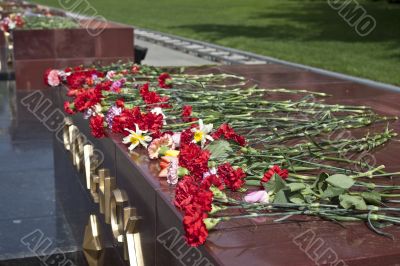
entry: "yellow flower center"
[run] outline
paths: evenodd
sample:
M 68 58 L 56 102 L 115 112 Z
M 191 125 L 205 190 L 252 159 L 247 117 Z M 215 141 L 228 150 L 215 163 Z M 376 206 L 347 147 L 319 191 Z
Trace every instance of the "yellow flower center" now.
M 165 156 L 176 157 L 179 155 L 179 151 L 175 150 L 168 150 L 165 152 Z
M 144 140 L 145 137 L 142 135 L 137 134 L 135 133 L 131 133 L 130 142 L 133 144 L 137 144 L 140 140 Z
M 194 139 L 196 142 L 200 142 L 203 138 L 204 134 L 202 131 L 198 130 L 199 131 L 196 131 L 194 135 Z

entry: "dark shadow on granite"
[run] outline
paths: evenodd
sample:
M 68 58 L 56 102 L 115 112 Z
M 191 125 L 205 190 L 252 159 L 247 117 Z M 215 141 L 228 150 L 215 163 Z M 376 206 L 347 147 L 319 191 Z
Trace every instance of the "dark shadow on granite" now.
M 22 99 L 33 92 L 16 92 L 14 82 L 6 81 L 0 81 L 0 219 L 0 265 L 46 265 L 35 256 L 44 256 L 47 265 L 58 265 L 50 262 L 60 258 L 59 254 L 65 254 L 76 265 L 86 265 L 82 253 L 77 253 L 81 248 L 81 239 L 77 241 L 72 232 L 78 225 L 70 224 L 65 217 L 65 213 L 58 199 L 63 198 L 67 200 L 80 199 L 75 195 L 84 193 L 84 191 L 68 191 L 68 187 L 56 189 L 54 169 L 52 131 L 48 130 L 38 118 L 22 103 Z M 29 234 L 33 234 L 30 242 L 42 241 L 34 253 L 27 243 L 23 243 L 22 239 Z M 43 91 L 43 98 L 52 101 L 51 91 Z M 78 212 L 79 204 L 76 200 L 70 206 L 75 205 Z M 55 107 L 49 105 L 47 112 L 51 112 Z M 82 224 L 81 220 L 76 219 L 74 222 Z
M 65 221 L 64 217 L 45 216 L 45 217 L 10 220 L 0 220 L 0 226 L 1 230 L 0 235 L 0 260 L 29 257 L 33 257 L 37 255 L 50 255 L 56 248 L 64 252 L 72 252 L 77 250 L 77 248 L 74 240 L 71 236 L 71 231 L 69 226 Z
M 63 253 L 57 253 L 47 256 L 35 257 L 31 257 L 16 259 L 8 260 L 0 262 L 0 266 L 40 266 L 58 265 L 73 266 L 84 266 L 88 265 L 84 256 L 83 252 L 67 252 Z

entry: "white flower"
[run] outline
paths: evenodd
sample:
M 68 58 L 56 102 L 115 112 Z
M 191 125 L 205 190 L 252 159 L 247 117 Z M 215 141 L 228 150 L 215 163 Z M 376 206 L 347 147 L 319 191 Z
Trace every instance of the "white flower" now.
M 102 114 L 102 107 L 98 102 L 97 104 L 93 106 L 94 112 L 97 114 Z
M 206 178 L 211 175 L 216 175 L 217 173 L 217 169 L 215 167 L 211 167 L 213 168 L 210 168 L 207 172 L 203 173 L 203 178 Z
M 214 141 L 214 140 L 208 133 L 212 132 L 213 126 L 212 124 L 208 124 L 204 125 L 202 119 L 199 119 L 199 128 L 193 128 L 192 131 L 194 134 L 194 138 L 192 142 L 195 143 L 199 143 L 200 141 L 202 148 L 207 140 Z
M 158 107 L 154 107 L 156 108 L 153 108 L 150 112 L 157 115 L 162 115 L 163 119 L 163 125 L 164 125 L 168 124 L 166 122 L 166 115 L 163 113 L 162 108 Z
M 115 71 L 111 71 L 113 70 L 109 71 L 108 71 L 106 75 L 106 78 L 110 80 L 112 80 L 112 78 L 116 75 Z
M 83 117 L 84 119 L 88 119 L 92 116 L 99 115 L 99 116 L 103 116 L 105 115 L 101 112 L 102 110 L 102 108 L 100 104 L 98 102 L 96 105 L 92 106 L 92 107 L 87 109 L 84 113 Z
M 181 133 L 179 132 L 175 133 L 173 133 L 172 138 L 174 144 L 176 148 L 179 148 L 180 146 Z
M 176 185 L 178 181 L 179 178 L 178 175 L 179 162 L 178 158 L 172 158 L 170 163 L 168 167 L 167 179 L 167 183 L 172 185 Z
M 131 151 L 137 147 L 140 144 L 145 147 L 147 147 L 148 143 L 153 139 L 150 136 L 144 135 L 147 131 L 141 131 L 136 123 L 135 126 L 136 130 L 134 131 L 126 128 L 124 129 L 130 133 L 127 137 L 124 137 L 122 142 L 125 144 L 130 144 L 130 145 L 128 149 Z
M 72 74 L 71 72 L 59 71 L 58 74 L 60 78 L 64 81 L 66 81 L 67 77 L 71 75 Z

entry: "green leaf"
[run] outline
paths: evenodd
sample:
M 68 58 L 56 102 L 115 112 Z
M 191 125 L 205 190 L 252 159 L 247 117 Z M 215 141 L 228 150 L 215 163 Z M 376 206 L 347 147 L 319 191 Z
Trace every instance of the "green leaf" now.
M 263 184 L 265 189 L 269 192 L 277 193 L 279 191 L 287 187 L 287 186 L 286 182 L 279 176 L 280 175 L 274 174 L 268 182 Z
M 362 192 L 361 195 L 366 202 L 370 204 L 379 205 L 380 205 L 382 200 L 381 195 L 377 192 Z
M 343 194 L 346 190 L 342 188 L 335 187 L 330 185 L 328 185 L 327 189 L 322 193 L 321 197 L 324 198 L 331 198 L 336 197 Z
M 287 188 L 288 186 L 290 190 L 292 192 L 294 192 L 305 189 L 306 187 L 304 183 L 291 183 L 287 184 Z
M 216 140 L 207 145 L 205 149 L 209 150 L 211 154 L 210 158 L 211 160 L 224 158 L 229 156 L 232 152 L 233 151 L 228 141 L 224 140 Z
M 340 204 L 343 208 L 348 209 L 353 208 L 359 210 L 366 210 L 367 208 L 367 206 L 364 200 L 361 196 L 355 196 L 347 194 L 344 194 L 339 196 Z
M 305 203 L 304 197 L 303 197 L 301 193 L 297 193 L 295 194 L 290 196 L 289 198 L 290 202 L 297 204 L 301 204 Z
M 284 190 L 281 190 L 277 192 L 274 199 L 273 203 L 287 203 L 289 202 Z
M 313 191 L 312 190 L 309 186 L 306 186 L 304 190 L 301 191 L 301 194 L 305 196 L 308 195 L 314 195 Z
M 320 194 L 324 193 L 323 192 L 327 187 L 326 179 L 328 178 L 328 174 L 327 174 L 323 172 L 323 173 L 320 174 L 314 183 L 312 187 L 316 189 L 319 193 Z
M 346 190 L 353 186 L 355 182 L 352 178 L 342 174 L 334 174 L 336 175 L 329 176 L 326 180 L 330 185 L 341 188 Z

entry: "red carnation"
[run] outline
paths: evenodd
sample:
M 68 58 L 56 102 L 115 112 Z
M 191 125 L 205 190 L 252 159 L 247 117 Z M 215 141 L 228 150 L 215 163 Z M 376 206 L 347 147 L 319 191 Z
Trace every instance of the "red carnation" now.
M 159 75 L 158 79 L 159 87 L 162 88 L 172 88 L 172 80 L 169 74 L 167 73 L 163 73 Z
M 189 128 L 189 129 L 184 130 L 181 132 L 180 139 L 180 145 L 188 144 L 192 143 L 194 135 L 194 134 L 191 129 L 193 128 Z
M 147 112 L 149 113 L 142 115 L 142 116 L 141 120 L 135 122 L 138 124 L 140 129 L 149 131 L 152 133 L 156 133 L 156 134 L 162 129 L 163 125 L 163 116 L 160 114 L 155 114 L 151 112 Z
M 175 196 L 174 205 L 181 210 L 185 210 L 188 205 L 195 204 L 203 211 L 207 211 L 207 212 L 211 211 L 211 206 L 213 194 L 209 189 L 204 186 L 199 186 L 199 182 L 196 182 L 195 178 L 191 176 L 184 176 L 178 183 L 175 192 Z
M 224 189 L 224 185 L 223 182 L 218 175 L 216 175 L 212 174 L 204 178 L 201 184 L 203 188 L 209 189 L 212 185 L 216 187 L 221 190 Z
M 155 114 L 150 112 L 146 113 L 142 113 L 139 107 L 135 107 L 132 109 L 124 109 L 121 114 L 114 117 L 113 120 L 113 124 L 112 128 L 113 132 L 117 133 L 121 133 L 126 135 L 129 134 L 125 129 L 126 128 L 131 129 L 135 129 L 135 124 L 137 124 L 141 130 L 151 131 L 149 132 L 156 134 L 162 129 L 163 125 L 163 116 L 160 114 Z
M 183 106 L 182 111 L 182 118 L 184 122 L 191 122 L 196 121 L 199 119 L 197 118 L 190 117 L 192 116 L 192 106 L 188 105 L 184 105 L 186 106 Z
M 101 91 L 92 88 L 85 90 L 81 90 L 74 100 L 74 104 L 77 111 L 82 112 L 86 111 L 89 108 L 100 102 L 103 96 L 102 95 Z
M 112 131 L 116 133 L 121 133 L 125 135 L 126 135 L 130 134 L 124 129 L 126 128 L 131 129 L 135 129 L 135 125 L 134 125 L 137 121 L 142 119 L 142 115 L 139 107 L 135 107 L 132 109 L 124 109 L 120 115 L 118 115 L 114 116 L 112 125 Z
M 218 166 L 217 174 L 220 175 L 218 176 L 224 180 L 225 185 L 233 191 L 235 191 L 242 187 L 245 182 L 244 179 L 247 176 L 241 168 L 234 169 L 229 162 L 228 162 Z
M 199 180 L 203 178 L 203 173 L 208 172 L 208 161 L 210 157 L 210 152 L 206 150 L 202 150 L 199 146 L 193 143 L 187 144 L 182 145 L 181 147 L 179 157 L 179 165 L 189 170 L 192 175 Z
M 219 139 L 221 136 L 225 136 L 223 137 L 228 140 L 232 140 L 239 144 L 240 146 L 244 146 L 246 145 L 246 141 L 244 137 L 236 133 L 230 125 L 226 123 L 224 123 L 217 129 L 215 133 L 211 134 L 214 139 L 215 140 Z
M 97 116 L 93 116 L 90 118 L 90 122 L 91 134 L 96 138 L 101 138 L 105 136 L 104 127 L 104 118 L 103 116 L 95 115 Z
M 124 108 L 124 99 L 122 98 L 117 100 L 116 101 L 115 103 L 117 107 Z
M 175 190 L 175 196 L 174 205 L 178 208 L 182 210 L 183 210 L 185 206 L 192 202 L 193 196 L 196 192 L 198 188 L 194 179 L 192 176 L 184 176 L 178 183 Z
M 211 211 L 211 205 L 213 198 L 213 193 L 209 189 L 199 185 L 193 176 L 184 176 L 178 183 L 175 192 L 175 200 L 174 202 L 175 206 L 184 211 L 184 217 L 183 222 L 187 243 L 192 246 L 197 246 L 204 243 L 208 236 L 208 232 L 203 220 L 208 217 L 208 212 Z
M 74 109 L 74 104 L 67 101 L 65 101 L 64 104 L 64 109 L 67 114 L 73 114 L 76 112 L 72 109 Z
M 189 245 L 195 247 L 200 245 L 204 243 L 208 236 L 208 231 L 205 225 L 203 220 L 207 218 L 208 214 L 200 209 L 196 204 L 187 206 L 185 213 L 183 223 L 185 234 L 186 240 Z
M 169 97 L 165 96 L 161 96 L 155 92 L 153 91 L 149 91 L 149 84 L 147 83 L 143 85 L 142 85 L 139 91 L 144 101 L 148 106 L 150 109 L 156 107 L 166 108 L 170 108 L 172 106 L 167 102 L 169 101 Z
M 287 179 L 288 177 L 288 170 L 286 169 L 282 169 L 277 165 L 275 165 L 272 167 L 266 172 L 261 180 L 261 186 L 263 182 L 268 182 L 272 177 L 275 174 L 279 175 L 282 179 Z

